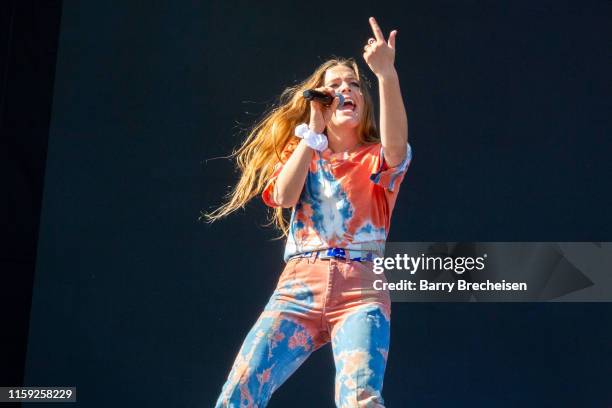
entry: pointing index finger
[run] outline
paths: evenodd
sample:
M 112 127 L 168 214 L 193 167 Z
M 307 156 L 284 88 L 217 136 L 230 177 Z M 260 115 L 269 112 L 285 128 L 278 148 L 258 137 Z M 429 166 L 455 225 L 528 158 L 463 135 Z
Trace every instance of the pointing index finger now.
M 379 26 L 374 17 L 370 17 L 369 20 L 372 30 L 377 41 L 384 41 L 384 36 Z

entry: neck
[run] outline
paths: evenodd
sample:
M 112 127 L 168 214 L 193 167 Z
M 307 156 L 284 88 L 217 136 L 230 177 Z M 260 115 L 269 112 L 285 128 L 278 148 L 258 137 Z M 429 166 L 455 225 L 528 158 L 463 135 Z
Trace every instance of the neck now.
M 360 143 L 358 135 L 358 127 L 350 128 L 346 128 L 344 127 L 340 128 L 329 126 L 327 128 L 328 147 L 335 153 L 349 151 Z

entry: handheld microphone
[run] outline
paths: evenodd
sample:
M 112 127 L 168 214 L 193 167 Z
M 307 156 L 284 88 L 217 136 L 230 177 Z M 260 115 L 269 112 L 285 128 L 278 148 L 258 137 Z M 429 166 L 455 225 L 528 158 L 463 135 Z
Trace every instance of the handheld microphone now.
M 328 94 L 312 89 L 308 89 L 303 92 L 303 97 L 307 100 L 315 100 L 321 103 L 326 106 L 330 106 L 333 101 L 333 97 Z M 337 108 L 341 108 L 344 103 L 344 98 L 342 94 L 336 92 L 336 95 L 339 99 L 339 103 Z

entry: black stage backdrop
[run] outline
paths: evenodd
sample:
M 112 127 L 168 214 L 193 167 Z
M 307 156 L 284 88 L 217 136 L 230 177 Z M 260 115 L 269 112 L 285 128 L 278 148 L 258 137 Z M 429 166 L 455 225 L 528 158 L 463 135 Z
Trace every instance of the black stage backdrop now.
M 271 240 L 277 233 L 265 227 L 266 209 L 259 199 L 231 218 L 211 225 L 198 222 L 199 211 L 219 204 L 237 177 L 229 160 L 212 158 L 226 155 L 245 137 L 243 133 L 276 99 L 284 87 L 304 78 L 323 60 L 333 55 L 361 58 L 362 46 L 371 35 L 367 17 L 376 16 L 386 34 L 397 27 L 397 66 L 409 117 L 410 138 L 415 154 L 394 212 L 389 241 L 612 241 L 609 85 L 612 6 L 610 2 L 509 1 L 497 2 L 454 1 L 317 3 L 189 2 L 86 2 L 64 1 L 57 62 L 25 380 L 27 385 L 75 385 L 81 406 L 212 406 L 243 338 L 263 308 L 282 269 L 282 241 Z M 612 403 L 612 332 L 610 304 L 397 304 L 393 305 L 392 338 L 384 394 L 388 407 L 491 407 L 604 407 Z M 315 353 L 273 397 L 269 407 L 332 407 L 334 368 L 329 347 Z
M 0 3 L 0 279 L 0 386 L 14 386 L 22 384 L 29 320 L 43 184 L 52 99 L 58 37 L 62 7 L 61 1 L 7 0 Z

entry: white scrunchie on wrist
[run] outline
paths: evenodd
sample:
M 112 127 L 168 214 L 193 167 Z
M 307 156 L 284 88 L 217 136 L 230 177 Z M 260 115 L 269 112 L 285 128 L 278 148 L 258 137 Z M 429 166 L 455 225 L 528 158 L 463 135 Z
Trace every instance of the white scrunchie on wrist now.
M 311 130 L 306 123 L 302 123 L 296 127 L 295 131 L 295 135 L 298 137 L 303 138 L 308 146 L 315 150 L 320 151 L 327 149 L 328 145 L 328 141 L 327 137 L 323 134 L 319 134 Z

